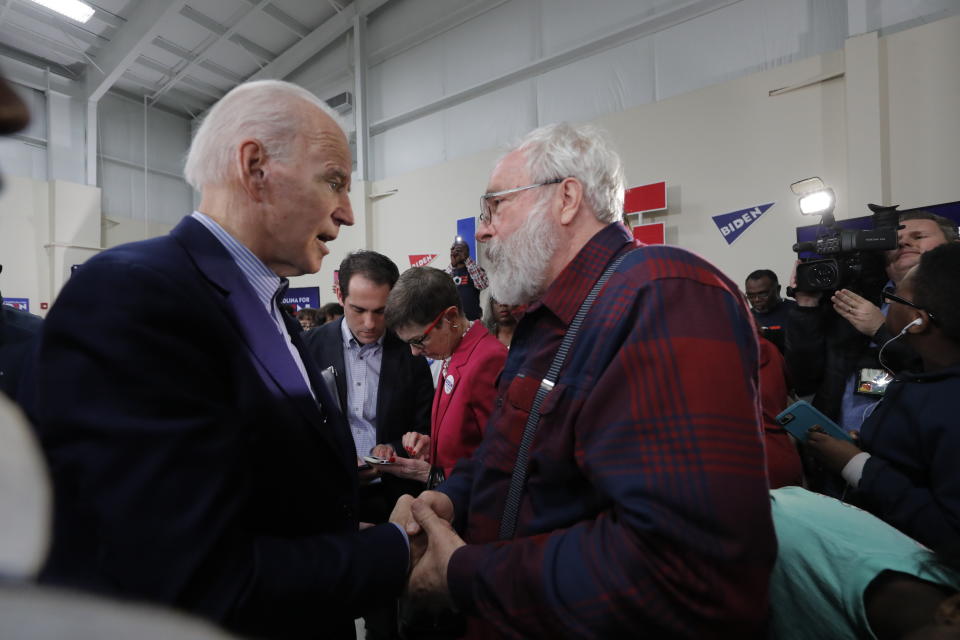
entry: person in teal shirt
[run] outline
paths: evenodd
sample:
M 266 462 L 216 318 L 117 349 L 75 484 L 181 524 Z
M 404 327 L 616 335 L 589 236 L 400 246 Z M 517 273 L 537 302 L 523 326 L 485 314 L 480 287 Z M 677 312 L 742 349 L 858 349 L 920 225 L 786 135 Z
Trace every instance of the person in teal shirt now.
M 778 554 L 770 585 L 770 637 L 779 640 L 855 640 L 863 638 L 911 638 L 960 638 L 960 574 L 946 566 L 927 548 L 869 513 L 835 499 L 795 487 L 771 490 L 772 513 L 778 541 Z

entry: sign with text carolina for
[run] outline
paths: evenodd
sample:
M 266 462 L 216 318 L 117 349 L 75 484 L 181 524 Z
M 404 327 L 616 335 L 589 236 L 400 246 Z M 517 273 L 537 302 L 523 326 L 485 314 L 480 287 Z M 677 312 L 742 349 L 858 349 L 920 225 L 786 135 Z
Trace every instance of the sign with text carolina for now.
M 319 287 L 303 287 L 299 288 L 289 288 L 282 299 L 282 304 L 293 305 L 298 312 L 305 308 L 319 308 L 320 304 Z
M 427 265 L 435 259 L 438 254 L 409 254 L 410 267 L 422 267 Z
M 732 244 L 741 234 L 775 203 L 771 202 L 766 204 L 758 205 L 751 208 L 736 211 L 711 217 L 729 245 Z
M 3 298 L 3 304 L 4 304 L 22 311 L 29 312 L 29 298 L 16 298 L 7 297 Z

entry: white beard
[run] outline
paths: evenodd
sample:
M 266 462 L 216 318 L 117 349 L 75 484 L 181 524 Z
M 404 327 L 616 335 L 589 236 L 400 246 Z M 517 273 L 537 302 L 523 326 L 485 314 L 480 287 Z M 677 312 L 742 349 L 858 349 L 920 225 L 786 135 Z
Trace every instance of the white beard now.
M 546 289 L 546 273 L 559 241 L 559 229 L 547 213 L 547 202 L 537 205 L 518 229 L 502 240 L 491 239 L 484 250 L 492 297 L 501 303 L 512 305 L 526 304 L 540 297 Z

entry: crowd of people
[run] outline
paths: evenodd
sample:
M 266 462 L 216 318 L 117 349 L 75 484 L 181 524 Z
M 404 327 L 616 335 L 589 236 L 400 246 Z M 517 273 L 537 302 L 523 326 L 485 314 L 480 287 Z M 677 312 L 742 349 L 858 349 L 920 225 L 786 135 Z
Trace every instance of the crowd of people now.
M 482 269 L 461 237 L 452 245 L 450 268 L 400 268 L 372 249 L 352 252 L 340 263 L 336 306 L 290 313 L 281 303 L 289 277 L 316 272 L 343 228 L 352 225 L 350 146 L 335 114 L 311 93 L 291 83 L 269 80 L 238 85 L 211 109 L 194 135 L 184 174 L 200 195 L 199 205 L 168 235 L 106 250 L 79 267 L 57 297 L 19 374 L 16 393 L 44 455 L 51 491 L 23 423 L 0 401 L 0 425 L 29 451 L 41 527 L 18 527 L 31 557 L 15 571 L 0 552 L 0 605 L 15 597 L 55 598 L 47 609 L 124 616 L 203 637 L 354 638 L 354 619 L 364 617 L 367 638 L 960 638 L 960 439 L 949 393 L 960 390 L 960 248 L 952 222 L 922 211 L 902 215 L 898 249 L 887 255 L 888 286 L 881 291 L 795 292 L 795 302 L 782 299 L 777 274 L 761 269 L 749 274 L 744 291 L 707 260 L 676 246 L 639 244 L 623 224 L 624 173 L 618 156 L 598 129 L 561 123 L 534 129 L 494 165 L 475 235 Z M 847 442 L 815 424 L 799 439 L 785 432 L 777 416 L 801 394 L 855 437 Z M 25 107 L 0 85 L 0 124 L 8 132 L 26 125 Z M 118 600 L 151 603 L 207 622 L 116 606 Z M 31 625 L 29 609 L 19 606 L 3 625 Z M 885 370 L 890 376 L 880 389 L 863 385 Z M 49 528 L 48 554 L 35 538 Z M 487 314 L 479 298 L 489 288 Z

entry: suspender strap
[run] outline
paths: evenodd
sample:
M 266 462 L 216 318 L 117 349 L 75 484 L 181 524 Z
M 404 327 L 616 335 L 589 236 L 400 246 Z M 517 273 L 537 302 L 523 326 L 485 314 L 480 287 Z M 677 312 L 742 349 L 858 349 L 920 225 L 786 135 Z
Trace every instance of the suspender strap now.
M 628 251 L 620 255 L 607 267 L 584 300 L 567 330 L 550 366 L 536 393 L 522 436 L 512 475 L 501 521 L 499 536 L 501 540 L 511 540 L 515 534 L 520 503 L 527 478 L 530 451 L 541 416 L 540 410 L 546 396 L 554 387 L 570 349 L 591 307 L 611 275 L 630 252 Z

